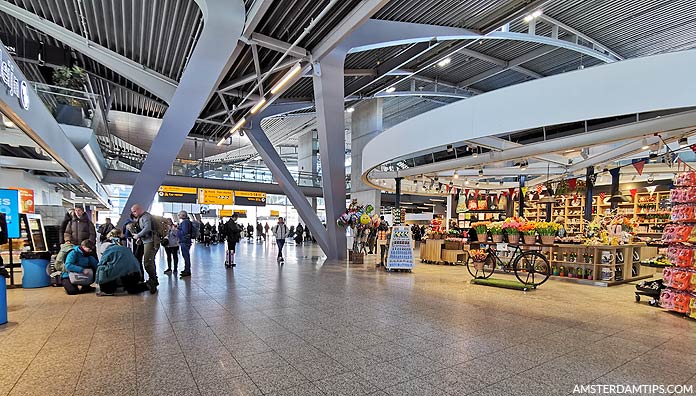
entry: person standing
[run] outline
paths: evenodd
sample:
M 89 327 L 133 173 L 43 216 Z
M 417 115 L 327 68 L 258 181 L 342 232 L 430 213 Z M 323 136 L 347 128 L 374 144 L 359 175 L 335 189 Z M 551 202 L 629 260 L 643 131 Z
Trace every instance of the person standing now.
M 225 230 L 224 230 L 227 242 L 227 250 L 225 264 L 225 268 L 231 268 L 236 266 L 235 259 L 236 247 L 241 238 L 241 234 L 243 227 L 237 223 L 238 216 L 235 212 L 225 225 Z
M 64 235 L 64 240 L 68 238 L 75 244 L 79 244 L 83 241 L 90 240 L 95 247 L 96 245 L 96 228 L 89 218 L 89 217 L 82 207 L 76 207 L 75 209 L 73 218 L 67 226 Z M 97 254 L 91 250 L 90 252 L 95 253 L 95 259 Z
M 178 237 L 181 254 L 184 261 L 184 270 L 179 274 L 182 278 L 191 276 L 191 269 L 190 250 L 193 238 L 192 239 L 193 231 L 193 226 L 187 212 L 182 210 L 177 214 L 180 221 L 178 228 Z
M 251 242 L 253 238 L 254 227 L 249 223 L 247 226 L 247 237 L 249 242 Z
M 264 240 L 266 240 L 269 233 L 270 227 L 267 221 L 264 226 L 264 232 L 265 230 L 264 236 Z
M 167 269 L 163 272 L 168 275 L 172 273 L 172 260 L 173 262 L 173 272 L 176 273 L 178 272 L 178 267 L 179 245 L 180 246 L 177 226 L 173 223 L 171 219 L 167 218 L 166 221 L 168 226 L 167 243 L 163 243 L 167 257 Z
M 263 240 L 261 239 L 264 238 L 263 232 L 263 228 L 260 222 L 257 222 L 256 229 L 257 237 L 256 241 L 258 242 Z
M 307 225 L 304 229 L 305 235 L 305 241 L 313 242 L 312 241 L 311 234 L 308 226 Z
M 304 236 L 304 228 L 301 223 L 299 223 L 296 229 L 296 233 L 295 240 L 296 244 L 301 244 Z
M 154 232 L 152 217 L 149 212 L 145 211 L 140 204 L 136 204 L 131 207 L 131 212 L 137 219 L 137 221 L 140 231 L 132 236 L 136 240 L 142 242 L 143 248 L 143 266 L 148 275 L 147 283 L 151 294 L 157 293 L 158 281 L 154 259 L 156 254 L 155 244 L 157 237 Z
M 111 218 L 105 218 L 105 223 L 100 225 L 97 231 L 99 234 L 100 242 L 104 242 L 107 241 L 107 236 L 115 227 L 113 223 L 111 222 Z
M 63 244 L 65 243 L 65 235 L 70 223 L 72 220 L 74 216 L 74 209 L 70 208 L 66 213 L 61 223 L 60 228 L 60 233 L 59 237 L 60 239 L 60 243 Z
M 278 255 L 277 260 L 280 264 L 284 264 L 284 258 L 282 253 L 284 245 L 288 236 L 288 227 L 285 225 L 283 216 L 278 218 L 278 223 L 273 229 L 273 233 L 275 237 L 278 248 Z

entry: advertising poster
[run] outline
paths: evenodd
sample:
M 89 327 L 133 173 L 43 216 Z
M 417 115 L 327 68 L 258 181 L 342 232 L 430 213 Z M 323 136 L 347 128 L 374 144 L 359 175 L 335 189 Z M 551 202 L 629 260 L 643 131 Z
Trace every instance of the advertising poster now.
M 411 270 L 414 266 L 414 260 L 410 226 L 393 226 L 389 247 L 386 267 L 388 270 L 395 269 L 402 269 Z
M 19 238 L 20 236 L 19 200 L 19 192 L 16 190 L 4 189 L 0 189 L 0 211 L 6 215 L 7 228 L 8 238 Z

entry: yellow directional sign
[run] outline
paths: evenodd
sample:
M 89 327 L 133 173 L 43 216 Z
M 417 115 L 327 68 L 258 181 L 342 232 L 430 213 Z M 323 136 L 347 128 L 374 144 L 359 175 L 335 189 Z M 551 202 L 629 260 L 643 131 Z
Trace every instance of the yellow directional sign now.
M 266 206 L 266 193 L 260 192 L 239 191 L 235 191 L 235 201 L 237 205 L 246 206 Z
M 204 189 L 200 188 L 202 189 L 198 189 L 198 203 L 201 204 L 229 205 L 234 205 L 234 196 L 233 191 L 229 190 L 208 189 Z
M 273 217 L 279 217 L 280 215 L 280 211 L 278 210 L 271 210 L 270 212 L 270 216 Z
M 160 202 L 168 202 L 191 203 L 196 203 L 197 192 L 196 188 L 187 187 L 169 186 L 160 186 L 158 190 L 158 198 Z
M 219 217 L 231 217 L 233 213 L 233 210 L 229 209 L 221 209 L 219 212 Z

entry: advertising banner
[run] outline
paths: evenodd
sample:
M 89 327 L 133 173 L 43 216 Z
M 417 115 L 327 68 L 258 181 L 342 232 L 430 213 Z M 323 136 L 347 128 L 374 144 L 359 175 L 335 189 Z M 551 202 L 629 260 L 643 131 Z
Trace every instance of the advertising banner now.
M 9 187 L 19 192 L 20 207 L 20 213 L 31 214 L 35 213 L 34 192 L 32 189 L 28 189 L 15 187 Z
M 19 238 L 20 236 L 19 198 L 19 192 L 16 190 L 4 189 L 0 189 L 0 212 L 6 215 L 7 228 L 8 238 Z

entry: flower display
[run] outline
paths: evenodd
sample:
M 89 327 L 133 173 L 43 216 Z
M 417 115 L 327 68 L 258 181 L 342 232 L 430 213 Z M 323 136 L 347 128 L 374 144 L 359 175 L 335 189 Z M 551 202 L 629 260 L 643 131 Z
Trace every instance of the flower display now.
M 613 225 L 620 225 L 622 229 L 622 231 L 627 232 L 632 232 L 633 230 L 636 226 L 636 222 L 631 218 L 624 216 L 615 216 L 610 220 L 610 224 Z
M 525 221 L 524 219 L 517 217 L 511 217 L 504 220 L 501 227 L 508 235 L 518 235 L 520 232 L 520 228 Z
M 474 249 L 469 251 L 469 254 L 471 258 L 474 262 L 480 262 L 484 261 L 487 257 L 487 253 L 485 250 L 481 249 Z
M 553 222 L 535 222 L 535 230 L 542 236 L 555 236 L 560 229 L 560 224 Z
M 488 229 L 491 233 L 493 235 L 502 235 L 503 233 L 503 227 L 502 229 L 503 222 L 497 221 L 499 222 L 492 222 L 488 225 Z
M 536 233 L 536 222 L 530 221 L 529 222 L 525 222 L 520 225 L 518 229 L 520 233 L 527 235 L 535 235 Z
M 475 222 L 471 224 L 471 228 L 475 229 L 477 234 L 484 234 L 487 232 L 489 223 L 491 222 Z

